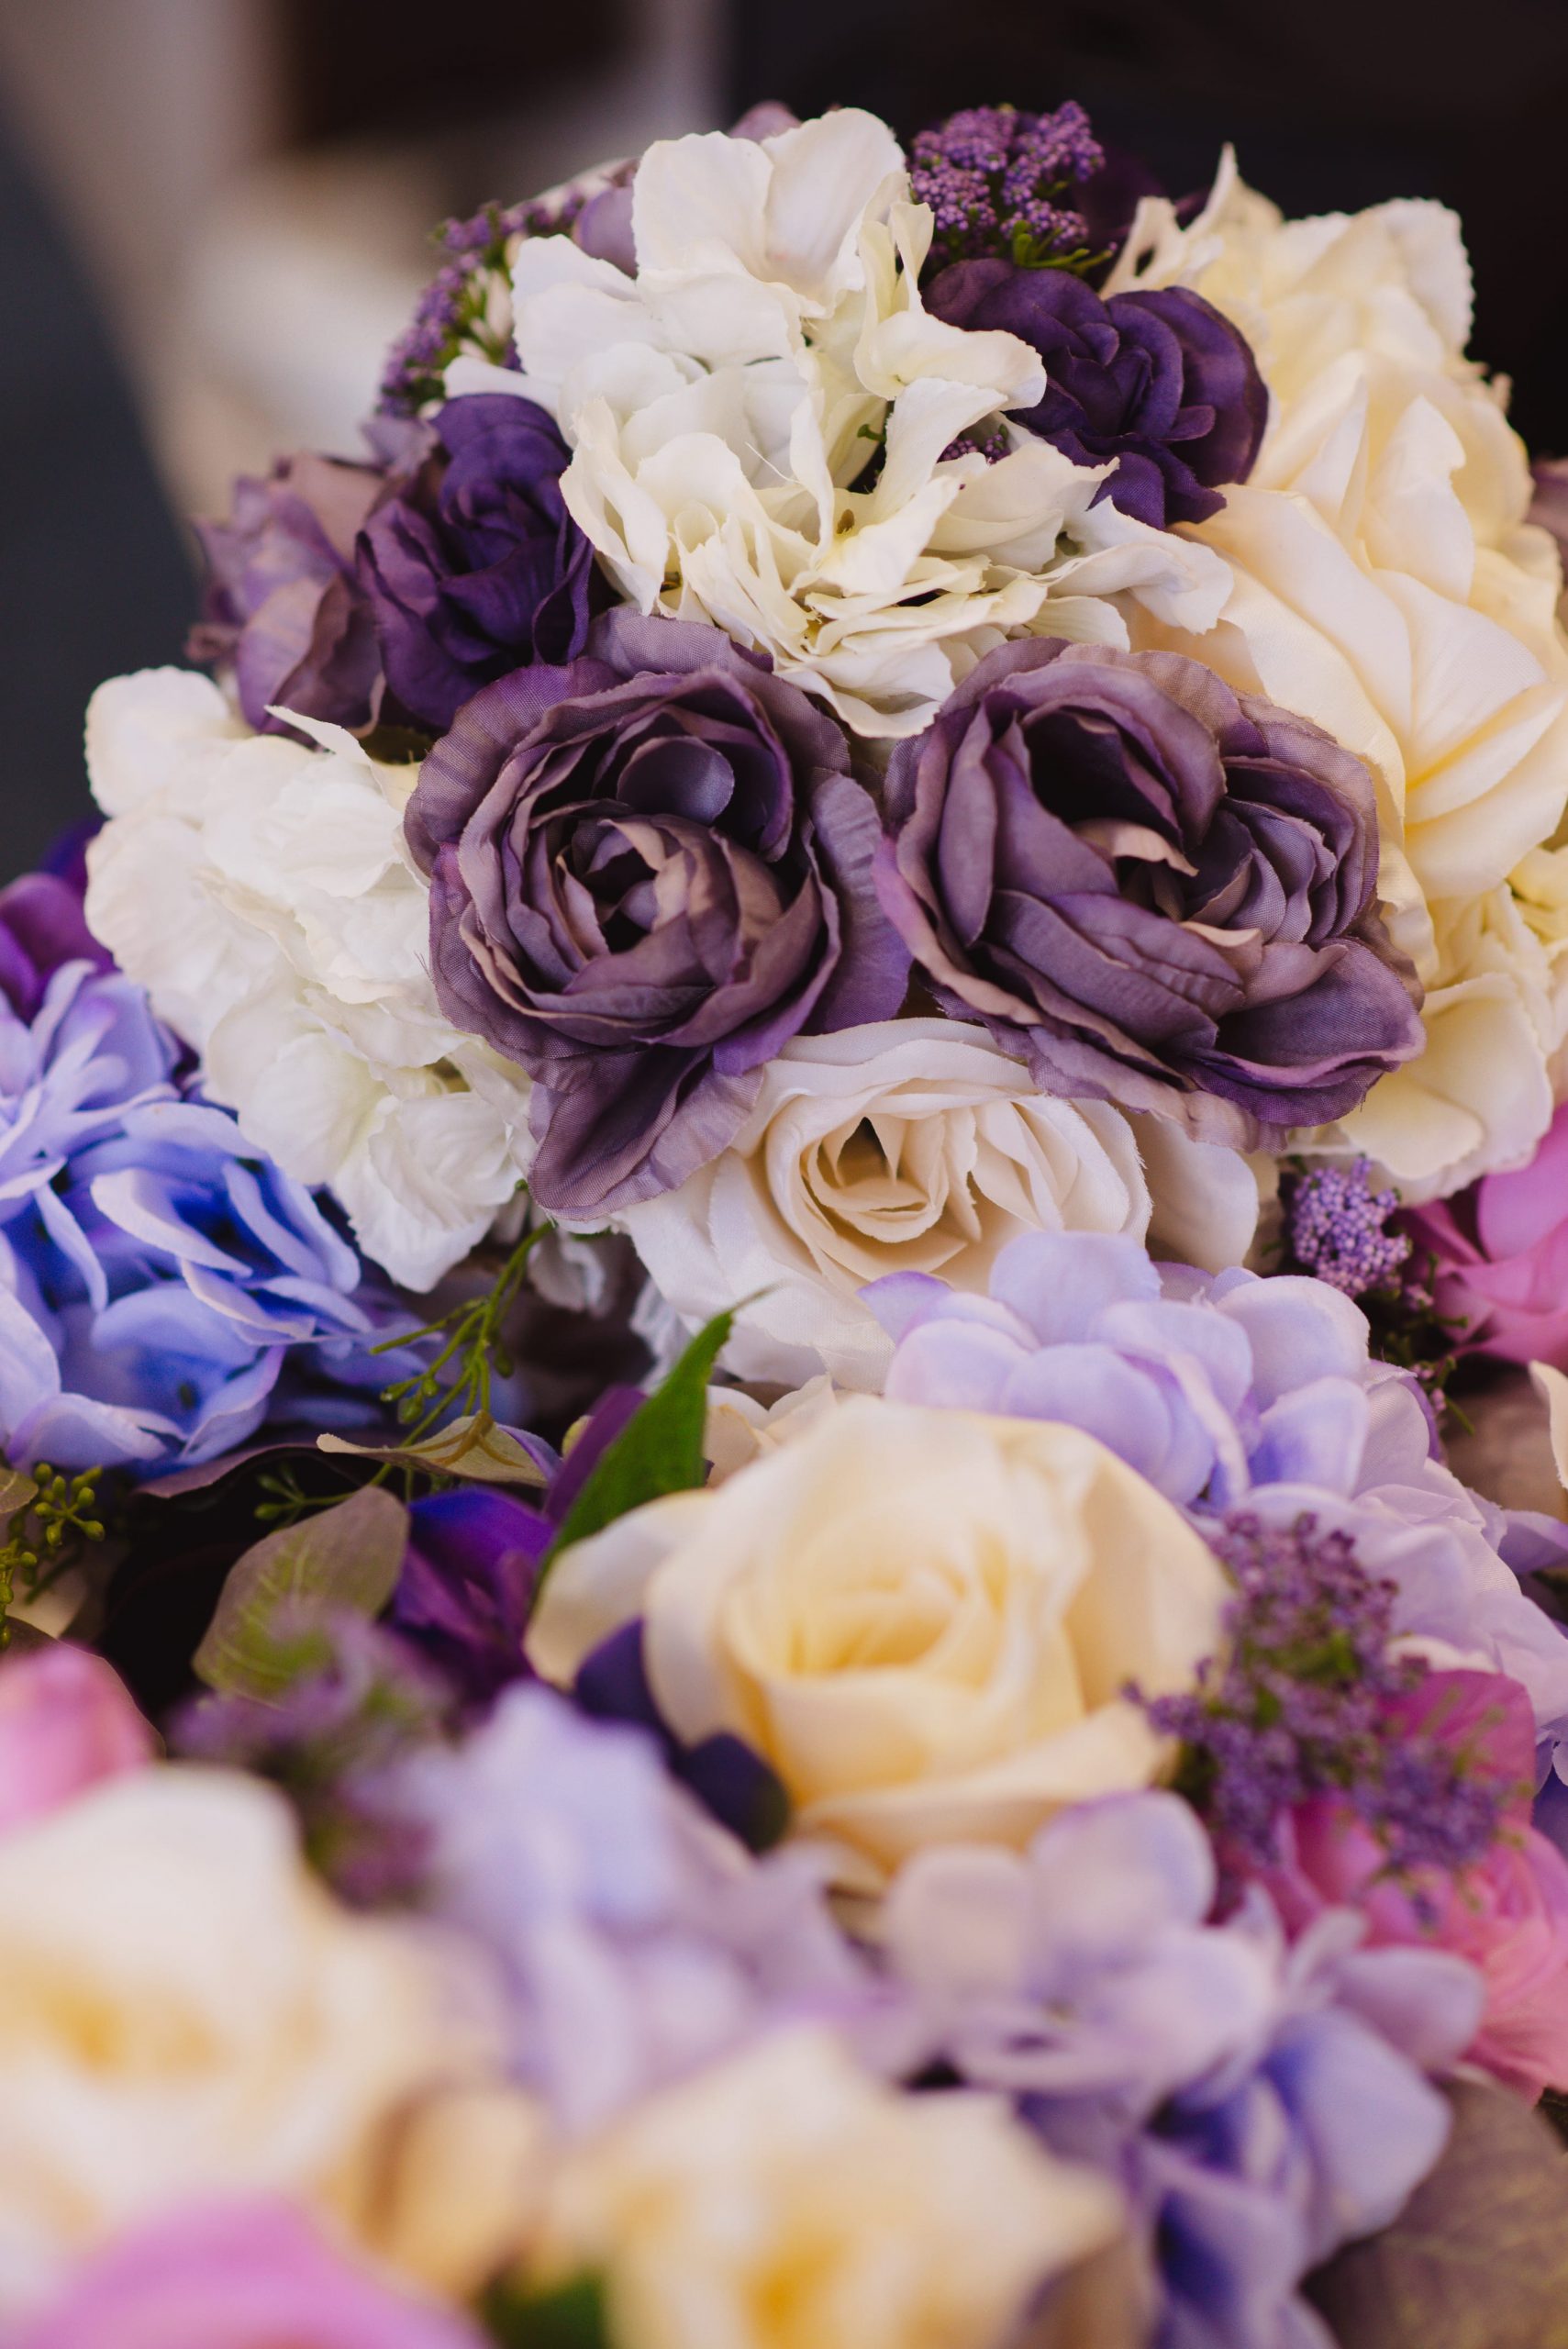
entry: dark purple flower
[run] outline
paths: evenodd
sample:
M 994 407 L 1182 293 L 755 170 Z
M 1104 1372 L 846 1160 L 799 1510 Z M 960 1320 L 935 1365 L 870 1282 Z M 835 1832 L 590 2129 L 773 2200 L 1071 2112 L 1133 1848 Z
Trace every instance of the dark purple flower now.
M 1035 348 L 1046 365 L 1048 386 L 1038 406 L 1012 418 L 1085 467 L 1115 461 L 1117 468 L 1098 494 L 1152 528 L 1204 520 L 1223 507 L 1218 484 L 1245 481 L 1254 463 L 1267 418 L 1267 395 L 1249 346 L 1237 328 L 1206 300 L 1181 287 L 1102 296 L 1068 271 L 1023 268 L 1005 260 L 973 260 L 945 269 L 926 291 L 932 313 L 963 328 L 1008 331 Z
M 921 736 L 897 745 L 887 782 L 891 837 L 877 869 L 885 908 L 951 1012 L 983 1019 L 1004 1043 L 1023 1052 L 1048 1092 L 1107 1099 L 1175 1119 L 1199 1138 L 1247 1148 L 1263 1132 L 1345 1115 L 1381 1074 L 1421 1048 L 1415 976 L 1391 944 L 1376 907 L 1377 829 L 1372 781 L 1363 765 L 1315 726 L 1256 696 L 1239 696 L 1214 674 L 1183 656 L 1029 640 L 1002 646 L 984 659 Z
M 385 1621 L 439 1666 L 470 1700 L 483 1702 L 526 1670 L 521 1646 L 539 1562 L 555 1533 L 553 1522 L 528 1505 L 494 1488 L 471 1485 L 420 1499 L 409 1508 L 410 1542 Z
M 431 878 L 431 963 L 443 1012 L 534 1075 L 532 1196 L 550 1212 L 585 1216 L 672 1188 L 724 1148 L 745 1119 L 766 1063 L 790 1038 L 893 1016 L 902 1000 L 908 959 L 878 909 L 871 872 L 879 830 L 872 799 L 851 778 L 842 733 L 796 689 L 717 629 L 616 610 L 596 622 L 584 656 L 567 666 L 523 669 L 476 696 L 426 760 L 406 818 L 410 848 Z
M 546 411 L 523 397 L 494 393 L 453 399 L 432 420 L 435 447 L 404 486 L 370 514 L 359 542 L 358 585 L 373 619 L 388 685 L 404 711 L 440 732 L 482 685 L 528 662 L 569 662 L 584 648 L 595 570 L 590 544 L 564 509 L 559 484 L 570 452 Z
M 206 663 L 233 663 L 236 687 L 246 721 L 261 731 L 287 730 L 267 712 L 275 704 L 324 721 L 363 729 L 378 715 L 382 673 L 373 612 L 354 576 L 354 548 L 359 531 L 388 488 L 384 468 L 306 453 L 282 459 L 266 479 L 243 477 L 236 484 L 229 520 L 195 522 L 206 564 L 203 615 L 187 643 L 188 657 Z
M 86 927 L 82 886 L 60 874 L 45 871 L 25 874 L 0 890 L 0 995 L 22 1021 L 31 1022 L 39 1013 L 50 976 L 67 963 L 82 960 L 105 972 L 113 968 L 112 959 Z

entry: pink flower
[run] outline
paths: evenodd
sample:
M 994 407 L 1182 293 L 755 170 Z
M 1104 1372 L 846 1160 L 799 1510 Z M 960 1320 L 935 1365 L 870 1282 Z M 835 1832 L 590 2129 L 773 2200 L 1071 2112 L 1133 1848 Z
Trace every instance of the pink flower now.
M 156 1749 L 155 1735 L 110 1665 L 83 1648 L 59 1643 L 21 1653 L 0 1664 L 0 1833 L 50 1813 L 96 1781 L 147 1764 Z
M 1486 1175 L 1464 1192 L 1410 1212 L 1406 1222 L 1418 1249 L 1429 1249 L 1436 1260 L 1435 1296 L 1439 1312 L 1463 1319 L 1471 1326 L 1453 1339 L 1458 1351 L 1481 1353 L 1524 1364 L 1538 1359 L 1568 1369 L 1568 1108 L 1561 1108 L 1529 1164 L 1514 1172 Z
M 1419 1693 L 1425 1728 L 1440 1727 L 1468 1745 L 1484 1770 L 1516 1790 L 1497 1838 L 1483 1861 L 1458 1874 L 1425 1867 L 1396 1881 L 1385 1872 L 1385 1854 L 1345 1798 L 1320 1796 L 1296 1808 L 1286 1822 L 1284 1859 L 1266 1880 L 1292 1932 L 1299 1931 L 1326 1908 L 1353 1906 L 1368 1920 L 1368 1945 L 1410 1944 L 1443 1948 L 1471 1962 L 1482 1976 L 1485 1994 L 1481 2024 L 1467 2058 L 1533 2101 L 1548 2087 L 1568 2086 L 1568 1862 L 1529 1821 L 1535 1729 L 1527 1694 L 1502 1675 L 1466 1672 L 1430 1674 Z
M 58 2300 L 17 2338 L 12 2349 L 484 2349 L 483 2336 L 462 2313 L 413 2299 L 345 2260 L 325 2243 L 304 2216 L 284 2202 L 253 2201 L 184 2210 L 117 2242 L 82 2270 Z

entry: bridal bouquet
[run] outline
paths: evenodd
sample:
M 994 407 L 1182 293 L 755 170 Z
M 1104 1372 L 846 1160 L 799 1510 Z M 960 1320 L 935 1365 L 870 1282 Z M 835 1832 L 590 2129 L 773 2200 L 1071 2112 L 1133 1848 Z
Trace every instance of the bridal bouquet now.
M 869 113 L 756 114 L 442 231 L 443 262 L 387 370 L 360 457 L 287 456 L 209 523 L 192 662 L 106 683 L 87 716 L 97 828 L 0 897 L 0 2325 L 24 2349 L 1547 2349 L 1568 2341 L 1568 2210 L 1555 2098 L 1568 2084 L 1568 659 L 1554 524 L 1568 485 L 1529 462 L 1469 341 L 1471 284 L 1458 222 L 1427 201 L 1288 222 L 1225 161 L 1207 196 L 1173 201 L 1072 106 L 966 109 L 901 146 Z

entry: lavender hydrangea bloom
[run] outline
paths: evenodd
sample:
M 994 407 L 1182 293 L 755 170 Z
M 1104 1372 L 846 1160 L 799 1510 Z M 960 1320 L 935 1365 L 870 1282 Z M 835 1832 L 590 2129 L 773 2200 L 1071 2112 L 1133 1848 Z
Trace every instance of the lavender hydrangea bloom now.
M 789 1039 L 891 1017 L 903 997 L 908 959 L 879 911 L 870 873 L 879 831 L 870 796 L 851 777 L 844 737 L 803 695 L 718 630 L 616 609 L 596 622 L 582 660 L 520 671 L 478 694 L 426 760 L 406 817 L 410 848 L 430 877 L 431 963 L 444 1014 L 530 1071 L 538 1152 L 529 1179 L 534 1198 L 550 1212 L 585 1217 L 671 1189 L 728 1144 L 755 1099 L 763 1066 Z
M 1378 1077 L 1421 1049 L 1415 975 L 1391 944 L 1376 907 L 1378 834 L 1372 780 L 1364 765 L 1317 728 L 1178 655 L 1125 652 L 1099 644 L 1032 640 L 1002 645 L 982 661 L 922 735 L 896 746 L 888 776 L 890 838 L 877 867 L 884 907 L 948 1010 L 984 1020 L 1050 1092 L 1105 1098 L 1177 1119 L 1198 1139 L 1243 1147 L 1296 1124 L 1317 1124 L 1349 1112 Z
M 326 1381 L 380 1386 L 388 1373 L 363 1351 L 373 1322 L 360 1299 L 361 1263 L 306 1193 L 245 1141 L 228 1113 L 182 1097 L 173 1078 L 181 1050 L 131 981 L 72 961 L 51 974 L 33 1019 L 0 1012 L 0 1445 L 15 1464 L 45 1459 L 66 1469 L 119 1464 L 144 1475 L 169 1464 L 206 1461 L 242 1443 L 275 1408 L 289 1358 L 301 1352 Z
M 187 643 L 188 657 L 202 662 L 233 663 L 235 686 L 247 723 L 261 731 L 285 730 L 285 722 L 269 714 L 275 704 L 327 722 L 362 729 L 379 714 L 383 671 L 371 602 L 354 576 L 357 535 L 388 489 L 388 473 L 381 467 L 303 453 L 282 459 L 266 479 L 243 477 L 236 484 L 229 519 L 195 523 L 206 563 L 203 613 Z
M 1154 1262 L 1125 1236 L 1029 1234 L 1008 1244 L 995 1264 L 988 1297 L 965 1297 L 927 1275 L 893 1275 L 862 1292 L 897 1343 L 885 1391 L 902 1400 L 1060 1420 L 1085 1429 L 1202 1522 L 1241 1503 L 1262 1523 L 1287 1530 L 1311 1514 L 1322 1537 L 1348 1533 L 1367 1574 L 1396 1584 L 1395 1628 L 1441 1641 L 1460 1656 L 1518 1679 L 1529 1690 L 1543 1739 L 1568 1735 L 1568 1636 L 1527 1598 L 1496 1547 L 1505 1526 L 1435 1456 L 1430 1418 L 1413 1379 L 1369 1357 L 1366 1317 L 1335 1287 L 1306 1276 L 1261 1277 L 1238 1268 L 1214 1277 Z
M 1424 2075 L 1451 2066 L 1469 2043 L 1481 2012 L 1482 1985 L 1473 1968 L 1440 1951 L 1361 1948 L 1361 1920 L 1331 1910 L 1292 1947 L 1261 1892 L 1224 1923 L 1209 1922 L 1217 1887 L 1213 1854 L 1195 1818 L 1176 1798 L 1156 1792 L 1077 1807 L 1045 1830 L 1023 1857 L 996 1848 L 946 1846 L 916 1855 L 889 1893 L 883 1924 L 893 1967 L 920 1998 L 950 2061 L 967 2082 L 1009 2093 L 1055 2150 L 1113 2170 L 1140 2214 L 1160 2302 L 1159 2349 L 1303 2349 L 1328 2340 L 1296 2292 L 1303 2277 L 1339 2244 L 1387 2224 L 1440 2154 L 1449 2130 L 1448 2108 Z
M 826 1910 L 811 1859 L 795 1850 L 754 1862 L 666 1776 L 653 1742 L 638 1731 L 592 1722 L 543 1686 L 521 1685 L 505 1693 L 485 1724 L 460 1748 L 428 1751 L 381 1783 L 379 1798 L 428 1836 L 428 1906 L 492 1947 L 511 1979 L 517 2067 L 571 2132 L 592 2128 L 659 2084 L 735 2046 L 769 2021 L 806 2010 L 853 2018 L 874 2000 L 864 1972 Z
M 559 480 L 571 454 L 550 417 L 531 400 L 479 394 L 449 401 L 431 421 L 436 447 L 399 490 L 367 515 L 358 546 L 358 589 L 373 618 L 388 684 L 403 711 L 439 732 L 482 685 L 531 662 L 567 663 L 584 649 L 594 574 L 593 550 L 562 505 Z
M 1038 404 L 1013 417 L 1084 467 L 1113 462 L 1116 469 L 1098 494 L 1151 528 L 1206 520 L 1223 507 L 1222 484 L 1247 480 L 1257 456 L 1268 414 L 1267 394 L 1250 348 L 1240 331 L 1204 298 L 1183 287 L 1124 293 L 1105 298 L 1066 270 L 1021 268 L 1010 261 L 984 259 L 959 262 L 939 274 L 925 294 L 931 313 L 967 330 L 1006 330 L 1029 344 L 1045 362 L 1049 386 Z

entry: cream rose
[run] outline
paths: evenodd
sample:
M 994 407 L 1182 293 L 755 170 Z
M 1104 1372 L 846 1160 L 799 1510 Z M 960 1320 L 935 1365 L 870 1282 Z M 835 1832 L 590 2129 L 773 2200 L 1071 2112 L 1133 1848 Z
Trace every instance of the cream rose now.
M 1166 1752 L 1124 1689 L 1134 1680 L 1150 1695 L 1190 1687 L 1199 1662 L 1218 1648 L 1228 1585 L 1214 1554 L 1162 1497 L 1090 1437 L 1063 1426 L 934 1410 L 860 1396 L 808 1420 L 798 1435 L 711 1488 L 651 1504 L 564 1553 L 547 1578 L 528 1636 L 529 1655 L 545 1676 L 563 1684 L 608 1633 L 640 1614 L 649 1681 L 662 1715 L 683 1741 L 729 1730 L 768 1759 L 790 1794 L 796 1829 L 844 1846 L 844 1881 L 871 1881 L 926 1843 L 962 1838 L 1020 1844 L 1060 1806 L 1152 1782 Z
M 788 2031 L 641 2107 L 612 2134 L 573 2159 L 561 2177 L 534 2275 L 547 2280 L 589 2268 L 605 2276 L 610 2333 L 618 2349 L 990 2349 L 1009 2338 L 1035 2292 L 1054 2276 L 1113 2241 L 1119 2224 L 1118 2197 L 1104 2178 L 1051 2157 L 997 2099 L 962 2092 L 923 2096 L 895 2093 L 862 2074 L 826 2032 Z
M 999 1248 L 1022 1230 L 1123 1231 L 1158 1244 L 1169 1226 L 1171 1252 L 1219 1266 L 1243 1257 L 1257 1220 L 1256 1184 L 1240 1157 L 1162 1130 L 1146 1139 L 1157 1176 L 1153 1218 L 1137 1122 L 1108 1103 L 1065 1101 L 1039 1094 L 1026 1070 L 978 1028 L 934 1017 L 888 1022 L 792 1041 L 766 1070 L 753 1113 L 731 1147 L 676 1190 L 623 1212 L 618 1219 L 667 1303 L 694 1324 L 726 1308 L 740 1308 L 728 1363 L 744 1376 L 797 1386 L 825 1367 L 847 1386 L 878 1387 L 891 1346 L 857 1292 L 884 1274 L 916 1269 L 982 1291 Z
M 501 2033 L 467 1958 L 407 1925 L 359 1919 L 339 1909 L 304 1865 L 286 1803 L 260 1782 L 183 1765 L 114 1779 L 0 1846 L 0 2310 L 23 2305 L 95 2243 L 159 2208 L 225 2192 L 282 2192 L 331 2215 L 372 2251 L 436 2288 L 470 2291 L 521 2242 L 537 2187 L 543 2132 L 531 2107 L 501 2082 Z
M 1195 639 L 1129 610 L 1134 641 L 1187 651 L 1235 684 L 1311 718 L 1371 763 L 1380 782 L 1384 886 L 1395 931 L 1427 986 L 1428 1053 L 1380 1082 L 1345 1134 L 1324 1136 L 1381 1156 L 1412 1197 L 1438 1196 L 1527 1154 L 1550 1113 L 1545 1070 L 1559 1041 L 1540 1016 L 1542 956 L 1508 903 L 1512 875 L 1554 832 L 1568 796 L 1568 643 L 1555 616 L 1561 569 L 1548 535 L 1525 521 L 1531 488 L 1524 448 L 1507 422 L 1499 392 L 1465 354 L 1471 318 L 1470 274 L 1457 219 L 1432 203 L 1398 203 L 1297 222 L 1231 180 L 1191 230 L 1145 237 L 1142 283 L 1188 283 L 1232 317 L 1251 340 L 1272 395 L 1271 428 L 1250 482 L 1229 491 L 1224 510 L 1195 533 L 1230 563 L 1233 585 L 1218 628 Z

